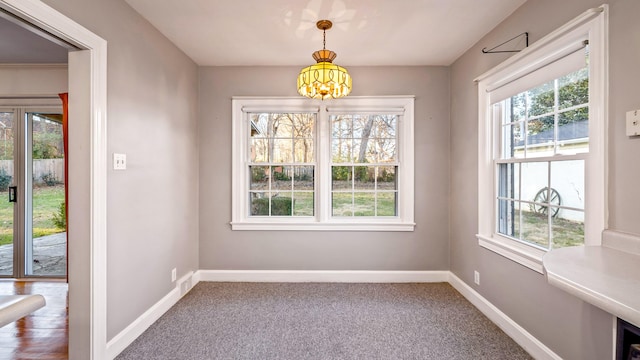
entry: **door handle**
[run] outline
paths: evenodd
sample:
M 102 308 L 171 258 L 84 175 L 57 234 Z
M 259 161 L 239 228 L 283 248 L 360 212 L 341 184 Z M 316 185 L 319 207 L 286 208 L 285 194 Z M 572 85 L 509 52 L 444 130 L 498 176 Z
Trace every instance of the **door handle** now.
M 17 202 L 17 186 L 11 186 L 7 189 L 9 189 L 9 202 Z

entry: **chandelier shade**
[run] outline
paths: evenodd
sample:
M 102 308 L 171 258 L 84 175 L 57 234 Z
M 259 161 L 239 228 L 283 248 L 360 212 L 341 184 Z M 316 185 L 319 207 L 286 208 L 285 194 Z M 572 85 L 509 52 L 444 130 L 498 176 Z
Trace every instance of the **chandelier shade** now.
M 351 92 L 352 84 L 352 79 L 345 68 L 332 63 L 336 56 L 335 52 L 325 49 L 326 39 L 326 30 L 332 27 L 332 23 L 328 20 L 321 20 L 317 22 L 317 27 L 323 31 L 323 49 L 313 53 L 313 57 L 317 63 L 313 65 L 303 68 L 298 76 L 297 83 L 297 89 L 299 94 L 306 97 L 314 99 L 318 99 L 337 98 L 346 96 Z
M 298 77 L 297 84 L 299 94 L 306 97 L 317 99 L 337 98 L 346 96 L 350 93 L 352 85 L 352 80 L 346 69 L 330 62 L 320 62 L 302 69 Z

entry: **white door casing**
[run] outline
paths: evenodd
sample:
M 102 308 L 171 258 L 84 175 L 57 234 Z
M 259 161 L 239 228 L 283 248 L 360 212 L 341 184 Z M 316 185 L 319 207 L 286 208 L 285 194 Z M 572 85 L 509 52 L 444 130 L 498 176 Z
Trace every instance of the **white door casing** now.
M 69 53 L 69 145 L 70 149 L 69 164 L 69 238 L 69 359 L 105 359 L 107 342 L 106 289 L 106 208 L 107 144 L 106 140 L 107 80 L 107 42 L 59 12 L 38 0 L 0 0 L 0 8 L 51 34 L 84 50 Z

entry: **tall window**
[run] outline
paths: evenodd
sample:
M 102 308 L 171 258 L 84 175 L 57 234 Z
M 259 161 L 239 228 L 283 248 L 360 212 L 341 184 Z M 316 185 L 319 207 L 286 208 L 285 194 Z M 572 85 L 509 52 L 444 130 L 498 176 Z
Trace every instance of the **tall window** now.
M 364 230 L 412 231 L 414 226 L 413 217 L 413 97 L 350 98 L 331 102 L 317 102 L 299 98 L 233 98 L 233 211 L 232 228 L 236 230 Z
M 331 163 L 332 183 L 332 215 L 337 217 L 352 216 L 397 216 L 397 190 L 396 175 L 398 168 L 396 145 L 398 140 L 396 134 L 398 115 L 364 115 L 350 114 L 348 115 L 331 115 L 330 120 L 332 127 L 331 149 L 332 155 Z
M 596 10 L 590 10 L 479 78 L 478 82 L 480 110 L 479 117 L 479 244 L 542 273 L 541 259 L 545 252 L 561 247 L 600 243 L 600 232 L 605 228 L 606 90 L 606 5 Z
M 250 123 L 250 155 L 248 162 L 250 178 L 249 185 L 250 216 L 314 216 L 314 170 L 315 166 L 314 147 L 314 138 L 316 118 L 316 113 L 249 113 L 247 119 Z
M 496 160 L 498 193 L 497 202 L 498 233 L 547 250 L 552 248 L 584 244 L 585 161 L 589 153 L 588 112 L 589 99 L 588 95 L 589 79 L 584 48 L 576 52 L 581 68 L 505 99 L 492 104 L 495 123 L 500 135 L 498 140 L 499 152 Z

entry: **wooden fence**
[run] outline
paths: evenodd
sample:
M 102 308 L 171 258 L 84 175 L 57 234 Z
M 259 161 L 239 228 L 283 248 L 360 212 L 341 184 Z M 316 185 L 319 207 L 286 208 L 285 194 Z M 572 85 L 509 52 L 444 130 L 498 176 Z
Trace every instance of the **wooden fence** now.
M 44 182 L 43 177 L 50 179 L 51 181 L 55 181 L 60 183 L 64 183 L 64 159 L 35 159 L 33 162 L 33 181 L 38 184 Z M 0 172 L 4 171 L 4 173 L 13 177 L 14 173 L 14 160 L 0 160 Z

